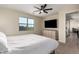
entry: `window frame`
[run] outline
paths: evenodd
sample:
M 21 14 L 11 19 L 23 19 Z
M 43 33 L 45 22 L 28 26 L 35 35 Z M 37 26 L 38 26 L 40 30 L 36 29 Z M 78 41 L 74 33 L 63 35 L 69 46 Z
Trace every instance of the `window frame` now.
M 34 31 L 35 25 L 35 20 L 32 18 L 21 16 L 18 18 L 22 17 L 27 19 L 27 21 L 26 25 L 27 29 L 25 30 L 20 30 L 20 27 L 19 30 L 20 31 L 30 31 L 28 28 L 29 28 L 28 25 L 33 25 L 33 29 L 31 31 Z M 32 19 L 34 22 L 34 24 L 30 24 L 28 23 L 28 19 Z M 20 22 L 19 24 L 18 28 L 20 25 Z M 19 20 L 20 20 L 20 19 L 19 18 Z M 24 22 L 24 24 L 25 24 L 25 23 Z

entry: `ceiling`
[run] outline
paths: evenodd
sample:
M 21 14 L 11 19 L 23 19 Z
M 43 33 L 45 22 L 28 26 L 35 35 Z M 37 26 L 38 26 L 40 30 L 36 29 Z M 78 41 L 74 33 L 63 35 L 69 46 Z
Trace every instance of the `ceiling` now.
M 41 17 L 45 17 L 53 14 L 57 14 L 59 10 L 60 11 L 65 5 L 63 4 L 47 4 L 47 7 L 45 8 L 53 8 L 53 10 L 49 11 L 48 10 L 48 14 L 44 13 L 39 14 L 38 12 L 32 12 L 36 10 L 38 10 L 33 7 L 36 6 L 38 7 L 42 4 L 0 4 L 0 7 L 8 8 L 13 9 L 15 10 L 24 12 L 35 16 Z

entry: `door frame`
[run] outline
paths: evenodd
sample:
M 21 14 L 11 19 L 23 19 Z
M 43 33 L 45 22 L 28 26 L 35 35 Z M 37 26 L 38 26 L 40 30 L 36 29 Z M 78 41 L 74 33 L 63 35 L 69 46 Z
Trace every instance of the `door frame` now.
M 66 15 L 69 13 L 71 13 L 79 11 L 79 9 L 75 9 L 77 10 L 73 10 L 71 11 L 65 12 L 65 35 L 66 41 L 67 43 L 66 31 Z

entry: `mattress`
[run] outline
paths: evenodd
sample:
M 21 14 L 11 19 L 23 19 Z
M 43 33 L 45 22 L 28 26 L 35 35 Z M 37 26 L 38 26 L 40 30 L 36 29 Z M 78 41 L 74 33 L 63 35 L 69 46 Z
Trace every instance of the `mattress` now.
M 56 40 L 45 37 L 39 35 L 33 34 L 29 34 L 27 35 L 23 35 L 15 36 L 11 36 L 7 37 L 8 43 L 8 49 L 9 47 L 7 54 L 47 54 L 54 50 L 58 47 L 58 42 Z

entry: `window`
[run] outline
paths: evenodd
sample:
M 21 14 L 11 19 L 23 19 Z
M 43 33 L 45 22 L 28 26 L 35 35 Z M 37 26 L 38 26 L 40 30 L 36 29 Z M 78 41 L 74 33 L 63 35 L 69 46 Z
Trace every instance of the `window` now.
M 29 19 L 28 17 L 28 25 L 27 23 L 28 27 L 28 30 L 33 30 L 34 26 L 34 20 L 33 19 Z
M 19 17 L 19 31 L 20 31 L 33 30 L 34 28 L 34 20 L 29 18 L 21 17 Z

